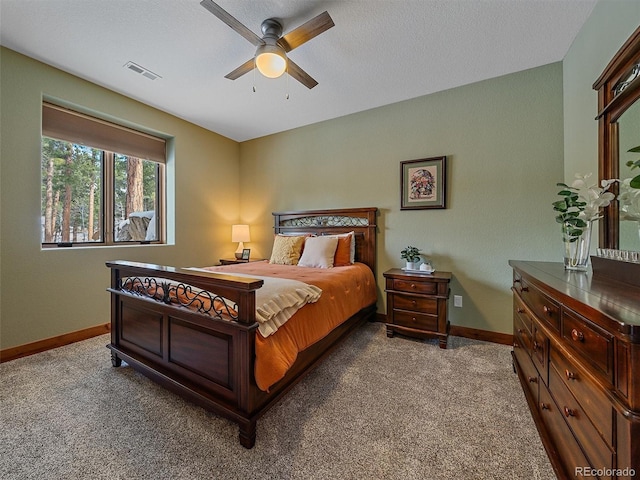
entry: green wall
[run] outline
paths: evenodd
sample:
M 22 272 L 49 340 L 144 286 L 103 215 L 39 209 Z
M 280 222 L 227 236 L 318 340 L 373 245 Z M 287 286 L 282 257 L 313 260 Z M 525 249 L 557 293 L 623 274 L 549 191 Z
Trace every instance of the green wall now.
M 264 244 L 261 254 L 268 255 L 272 240 L 271 211 L 339 207 L 374 206 L 380 208 L 378 262 L 379 312 L 385 312 L 382 273 L 389 268 L 403 266 L 398 252 L 407 245 L 418 246 L 438 269 L 453 272 L 452 295 L 463 295 L 463 308 L 450 308 L 451 324 L 507 333 L 512 330 L 511 272 L 508 259 L 561 260 L 561 240 L 551 207 L 556 191 L 555 183 L 563 179 L 562 66 L 557 63 L 546 66 L 438 93 L 243 143 L 240 150 L 242 184 L 241 195 L 241 216 L 252 224 L 252 234 Z M 439 210 L 400 211 L 400 161 L 447 155 L 448 179 L 447 209 Z
M 235 247 L 230 241 L 230 224 L 238 222 L 239 204 L 239 145 L 233 141 L 123 96 L 6 49 L 0 49 L 1 70 L 0 77 L 1 94 L 0 103 L 1 140 L 0 157 L 0 323 L 0 348 L 7 348 L 106 323 L 109 319 L 109 271 L 103 263 L 108 260 L 124 259 L 180 266 L 214 264 L 221 255 L 231 255 Z M 40 244 L 40 164 L 41 102 L 44 94 L 172 136 L 176 156 L 168 161 L 170 184 L 168 202 L 175 207 L 176 216 L 169 219 L 171 246 L 128 246 L 42 250 Z

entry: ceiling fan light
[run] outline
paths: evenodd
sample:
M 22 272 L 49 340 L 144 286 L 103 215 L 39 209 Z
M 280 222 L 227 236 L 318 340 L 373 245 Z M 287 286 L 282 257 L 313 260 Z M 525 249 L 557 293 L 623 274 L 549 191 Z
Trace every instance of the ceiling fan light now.
M 286 71 L 287 65 L 287 60 L 285 52 L 278 46 L 269 45 L 261 45 L 256 52 L 255 63 L 256 67 L 261 74 L 268 78 L 278 78 Z

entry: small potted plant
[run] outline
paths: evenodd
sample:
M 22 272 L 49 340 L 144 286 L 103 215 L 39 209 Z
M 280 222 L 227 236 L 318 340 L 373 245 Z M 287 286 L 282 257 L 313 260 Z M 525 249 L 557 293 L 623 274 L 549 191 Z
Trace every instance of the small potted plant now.
M 406 270 L 417 270 L 418 268 L 417 262 L 419 262 L 420 258 L 420 252 L 418 248 L 413 246 L 409 246 L 401 250 L 401 258 L 406 260 Z

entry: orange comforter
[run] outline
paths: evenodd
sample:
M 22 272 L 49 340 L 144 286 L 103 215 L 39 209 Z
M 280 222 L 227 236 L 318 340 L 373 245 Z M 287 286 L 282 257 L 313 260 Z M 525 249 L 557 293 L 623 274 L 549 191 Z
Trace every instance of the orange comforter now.
M 265 391 L 283 377 L 296 360 L 298 353 L 325 337 L 330 331 L 363 308 L 376 302 L 377 297 L 375 279 L 369 267 L 360 263 L 348 266 L 325 269 L 270 264 L 265 261 L 227 266 L 207 267 L 206 270 L 232 272 L 260 276 L 289 278 L 319 287 L 323 293 L 316 303 L 308 304 L 301 309 L 272 335 L 266 338 L 256 333 L 255 379 L 259 388 Z

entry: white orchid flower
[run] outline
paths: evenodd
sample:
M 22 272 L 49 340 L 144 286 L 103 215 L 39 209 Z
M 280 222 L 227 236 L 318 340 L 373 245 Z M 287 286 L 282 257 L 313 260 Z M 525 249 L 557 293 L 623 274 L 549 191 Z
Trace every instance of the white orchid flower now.
M 636 221 L 640 221 L 640 189 L 631 188 L 630 184 L 631 178 L 627 178 L 620 182 L 620 193 L 618 197 L 620 205 L 620 220 Z

